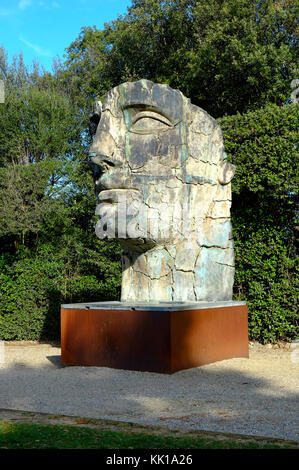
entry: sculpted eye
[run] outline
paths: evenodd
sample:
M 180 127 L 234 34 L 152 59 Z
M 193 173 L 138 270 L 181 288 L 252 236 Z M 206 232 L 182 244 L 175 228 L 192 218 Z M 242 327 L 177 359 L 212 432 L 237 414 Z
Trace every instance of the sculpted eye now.
M 136 133 L 147 134 L 154 132 L 166 130 L 173 127 L 172 123 L 164 116 L 156 112 L 150 111 L 144 111 L 136 114 L 133 118 L 131 122 L 130 131 Z

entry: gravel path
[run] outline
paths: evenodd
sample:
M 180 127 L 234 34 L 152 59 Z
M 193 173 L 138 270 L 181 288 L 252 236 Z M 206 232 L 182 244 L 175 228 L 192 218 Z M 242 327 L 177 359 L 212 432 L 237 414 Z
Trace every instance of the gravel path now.
M 274 349 L 254 343 L 250 347 L 250 359 L 232 359 L 167 375 L 92 367 L 60 366 L 60 348 L 54 345 L 29 342 L 5 342 L 5 362 L 0 365 L 0 408 L 125 421 L 143 424 L 159 425 L 186 430 L 202 430 L 289 439 L 299 441 L 299 350 L 292 351 L 285 348 Z

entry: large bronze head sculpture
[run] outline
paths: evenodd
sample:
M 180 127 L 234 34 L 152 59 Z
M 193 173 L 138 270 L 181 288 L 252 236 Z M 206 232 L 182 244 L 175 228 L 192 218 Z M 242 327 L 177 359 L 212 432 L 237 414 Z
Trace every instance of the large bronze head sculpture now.
M 199 107 L 193 105 L 181 92 L 147 80 L 141 80 L 133 83 L 124 83 L 108 92 L 100 113 L 98 125 L 89 156 L 93 164 L 98 201 L 97 214 L 101 217 L 95 232 L 101 238 L 117 238 L 124 244 L 122 283 L 122 301 L 182 301 L 231 300 L 234 271 L 234 260 L 230 218 L 231 194 L 231 180 L 234 174 L 234 167 L 225 160 L 221 129 L 215 120 Z

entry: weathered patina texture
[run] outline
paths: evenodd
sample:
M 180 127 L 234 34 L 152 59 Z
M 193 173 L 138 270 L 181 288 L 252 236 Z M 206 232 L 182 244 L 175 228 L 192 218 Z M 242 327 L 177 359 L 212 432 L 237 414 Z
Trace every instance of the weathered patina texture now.
M 226 161 L 221 130 L 217 122 L 202 109 L 194 105 L 180 92 L 169 87 L 146 80 L 124 83 L 109 92 L 102 107 L 97 105 L 98 126 L 89 155 L 93 164 L 98 201 L 97 212 L 100 218 L 96 231 L 99 238 L 116 237 L 123 243 L 124 249 L 122 260 L 122 301 L 211 301 L 231 299 L 234 274 L 234 258 L 232 232 L 230 218 L 231 196 L 231 181 L 234 175 L 234 167 Z

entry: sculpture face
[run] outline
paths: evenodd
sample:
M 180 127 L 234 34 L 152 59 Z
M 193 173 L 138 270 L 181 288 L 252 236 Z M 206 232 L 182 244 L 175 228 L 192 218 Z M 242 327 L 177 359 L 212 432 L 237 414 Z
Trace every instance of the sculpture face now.
M 194 106 L 178 91 L 172 89 L 166 85 L 158 85 L 146 80 L 133 83 L 125 83 L 110 91 L 102 110 L 101 117 L 90 153 L 92 162 L 96 165 L 96 185 L 99 196 L 99 212 L 102 216 L 107 212 L 117 221 L 120 212 L 119 201 L 126 201 L 127 212 L 126 219 L 127 225 L 134 214 L 134 201 L 146 209 L 146 234 L 136 231 L 132 224 L 127 232 L 118 233 L 118 225 L 113 228 L 116 238 L 131 239 L 142 238 L 153 244 L 172 242 L 182 237 L 183 227 L 178 227 L 177 221 L 179 213 L 180 218 L 190 219 L 193 231 L 207 217 L 209 207 L 216 194 L 220 176 L 223 150 L 221 131 L 216 122 L 199 108 Z M 107 236 L 103 230 L 103 238 Z
M 128 209 L 132 207 L 132 200 L 146 205 L 151 211 L 150 218 L 155 218 L 158 212 L 165 212 L 165 203 L 169 203 L 171 198 L 175 197 L 182 183 L 177 179 L 176 192 L 169 187 L 169 180 L 176 177 L 180 170 L 186 149 L 186 138 L 184 134 L 183 105 L 183 98 L 180 93 L 167 87 L 144 81 L 134 83 L 126 83 L 112 90 L 108 95 L 102 113 L 93 145 L 90 151 L 91 159 L 98 167 L 100 173 L 96 183 L 98 189 L 102 212 L 105 213 L 105 202 L 115 208 L 109 208 L 116 216 L 117 202 L 121 197 L 126 198 Z M 148 233 L 146 238 L 154 243 L 159 241 L 159 233 L 156 238 Z M 122 238 L 131 238 L 127 232 Z M 137 234 L 132 238 L 138 238 Z M 158 192 L 161 197 L 157 197 Z
M 216 121 L 201 109 L 195 106 L 177 90 L 145 80 L 132 83 L 125 83 L 111 90 L 107 95 L 90 154 L 95 170 L 95 180 L 99 204 L 96 212 L 102 217 L 96 229 L 99 238 L 112 237 L 121 239 L 131 254 L 126 256 L 123 278 L 132 269 L 145 275 L 151 264 L 164 260 L 171 272 L 172 280 L 167 281 L 173 292 L 174 272 L 191 272 L 194 278 L 197 264 L 199 276 L 206 277 L 203 267 L 211 262 L 212 249 L 219 246 L 220 252 L 216 255 L 223 260 L 224 250 L 229 250 L 232 257 L 230 217 L 230 182 L 234 174 L 233 166 L 223 161 L 223 144 L 221 130 Z M 206 294 L 194 294 L 196 287 L 190 289 L 191 294 L 184 294 L 175 299 L 169 288 L 166 294 L 159 294 L 157 300 L 191 300 L 201 300 Z M 162 268 L 150 279 L 154 280 L 169 274 Z M 172 261 L 166 257 L 166 253 L 175 252 Z M 135 293 L 124 296 L 130 299 L 139 296 Z M 144 300 L 152 299 L 155 294 L 148 293 Z M 148 261 L 151 256 L 156 256 L 155 261 Z M 232 261 L 228 259 L 228 266 L 233 267 Z M 205 247 L 211 248 L 205 256 Z M 143 258 L 137 254 L 144 253 Z M 141 266 L 146 257 L 145 265 Z

